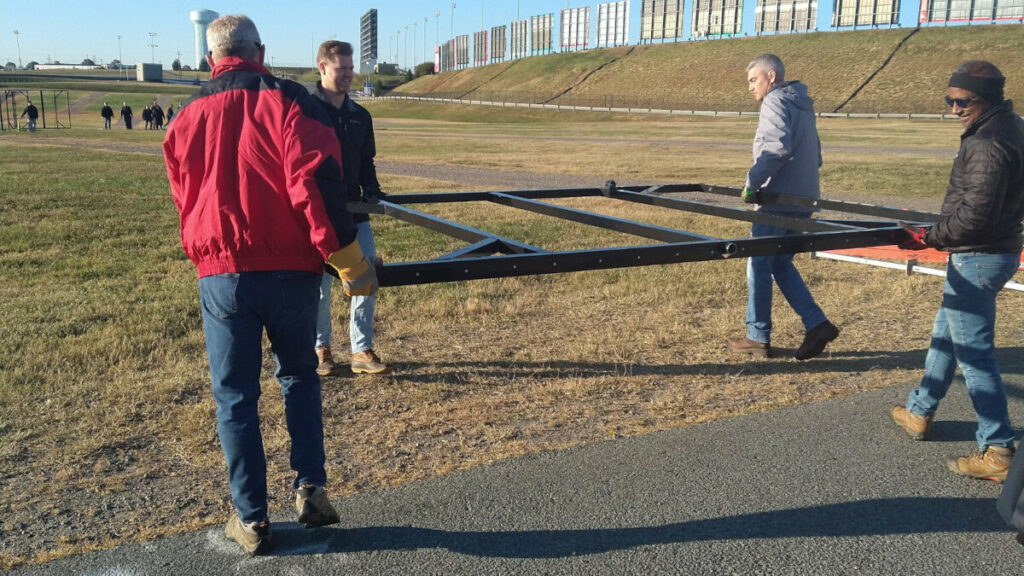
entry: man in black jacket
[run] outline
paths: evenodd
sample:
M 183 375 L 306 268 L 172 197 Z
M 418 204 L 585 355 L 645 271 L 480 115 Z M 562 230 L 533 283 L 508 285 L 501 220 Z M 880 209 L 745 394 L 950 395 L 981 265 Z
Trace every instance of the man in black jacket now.
M 133 112 L 131 108 L 127 103 L 128 102 L 123 102 L 123 105 L 120 111 L 120 115 L 123 119 L 125 124 L 126 129 L 131 130 L 132 128 L 132 124 Z
M 961 367 L 978 420 L 976 439 L 981 452 L 947 460 L 947 465 L 954 473 L 981 479 L 1004 481 L 1014 452 L 1014 431 L 1009 421 L 1006 393 L 995 358 L 994 335 L 997 293 L 1018 269 L 1024 244 L 1024 120 L 1013 112 L 1013 103 L 1003 97 L 1005 78 L 995 66 L 985 60 L 961 63 L 950 79 L 946 101 L 964 127 L 959 152 L 955 158 L 938 222 L 927 229 L 908 227 L 908 239 L 900 246 L 909 249 L 935 248 L 950 252 L 941 305 L 937 314 L 920 387 L 911 392 L 905 406 L 895 406 L 891 412 L 893 420 L 916 440 L 928 440 L 932 418 L 951 383 L 957 366 Z
M 354 71 L 352 45 L 331 39 L 319 47 L 317 59 L 321 79 L 312 92 L 331 119 L 342 149 L 343 177 L 349 201 L 374 200 L 383 196 L 376 174 L 374 162 L 375 142 L 371 116 L 367 110 L 353 101 L 348 94 Z M 389 372 L 389 368 L 377 355 L 373 349 L 374 319 L 376 296 L 352 296 L 350 307 L 351 370 L 355 373 L 380 374 Z M 333 375 L 337 369 L 330 346 L 332 333 L 330 305 L 331 276 L 325 274 L 322 280 L 315 350 L 319 359 L 318 374 Z M 367 214 L 352 213 L 357 229 L 357 239 L 364 255 L 370 261 L 376 258 L 375 242 Z
M 111 129 L 111 123 L 114 113 L 112 109 L 105 101 L 101 110 L 101 116 L 104 120 L 104 129 Z
M 37 120 L 39 116 L 38 110 L 31 101 L 28 101 L 27 105 L 23 111 L 21 118 L 28 117 L 28 121 L 27 125 L 28 131 L 33 132 L 35 131 Z

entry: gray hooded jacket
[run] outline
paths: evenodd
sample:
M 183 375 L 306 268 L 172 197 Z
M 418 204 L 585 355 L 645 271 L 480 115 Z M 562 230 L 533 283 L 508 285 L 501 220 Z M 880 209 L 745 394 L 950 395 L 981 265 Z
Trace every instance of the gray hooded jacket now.
M 807 87 L 798 81 L 780 83 L 769 91 L 762 100 L 757 131 L 753 143 L 754 164 L 747 174 L 746 187 L 772 193 L 779 193 L 816 198 L 820 198 L 819 169 L 822 163 L 820 143 L 817 131 L 812 99 L 808 96 Z M 811 212 L 809 208 L 779 204 L 769 204 L 760 208 L 769 212 Z

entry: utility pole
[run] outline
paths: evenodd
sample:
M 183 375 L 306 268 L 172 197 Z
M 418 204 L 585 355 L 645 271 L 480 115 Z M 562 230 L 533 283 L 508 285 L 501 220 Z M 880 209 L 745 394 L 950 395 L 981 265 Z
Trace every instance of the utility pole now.
M 159 46 L 155 43 L 155 39 L 158 33 L 152 32 L 147 33 L 150 37 L 150 42 L 149 46 L 151 47 L 151 62 L 154 63 L 156 62 L 155 55 L 155 48 Z
M 20 49 L 20 35 L 19 30 L 14 30 L 13 32 L 15 36 L 18 50 L 18 68 L 22 70 L 22 61 Z

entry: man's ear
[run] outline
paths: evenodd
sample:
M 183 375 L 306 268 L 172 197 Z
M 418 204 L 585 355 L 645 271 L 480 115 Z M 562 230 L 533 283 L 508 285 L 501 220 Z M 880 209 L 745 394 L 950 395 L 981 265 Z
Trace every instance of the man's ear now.
M 262 44 L 261 44 L 258 49 L 259 55 L 259 63 L 264 66 L 265 59 L 266 45 Z
M 212 52 L 208 52 L 205 56 L 205 58 L 210 67 L 211 71 L 214 68 L 215 64 L 212 56 Z

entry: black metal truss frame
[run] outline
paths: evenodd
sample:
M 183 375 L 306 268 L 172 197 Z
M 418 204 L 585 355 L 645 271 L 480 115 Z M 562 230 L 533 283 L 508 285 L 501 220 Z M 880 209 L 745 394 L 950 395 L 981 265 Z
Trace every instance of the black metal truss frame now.
M 764 201 L 806 208 L 887 219 L 883 220 L 857 220 L 822 218 L 803 218 L 769 214 L 743 207 L 732 207 L 665 195 L 681 193 L 704 193 L 739 198 L 740 189 L 702 184 L 673 184 L 619 187 L 611 180 L 602 188 L 581 188 L 387 195 L 377 202 L 349 204 L 350 211 L 390 216 L 467 242 L 467 246 L 429 261 L 389 262 L 377 268 L 380 286 L 395 286 L 702 261 L 865 247 L 897 243 L 908 237 L 897 221 L 925 224 L 936 222 L 937 214 L 869 204 L 777 194 L 766 195 Z M 562 251 L 551 251 L 415 210 L 409 205 L 484 201 L 654 240 L 659 244 Z M 566 207 L 543 201 L 596 196 L 735 220 L 775 225 L 802 232 L 783 236 L 723 239 Z

